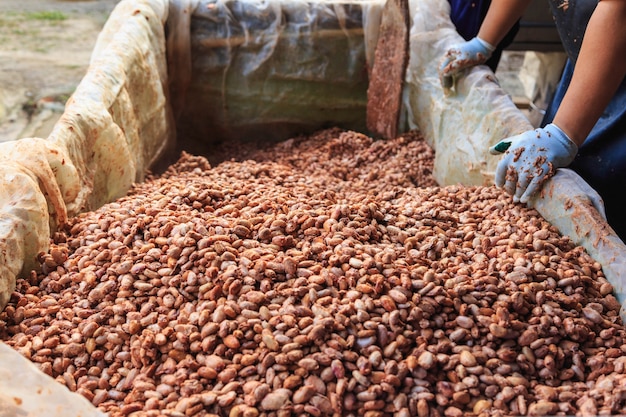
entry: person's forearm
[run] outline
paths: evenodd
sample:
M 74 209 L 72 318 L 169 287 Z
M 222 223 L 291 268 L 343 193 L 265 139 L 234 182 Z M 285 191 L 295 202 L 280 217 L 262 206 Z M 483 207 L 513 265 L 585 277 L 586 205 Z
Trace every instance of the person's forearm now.
M 601 0 L 597 6 L 588 24 L 570 85 L 555 116 L 554 123 L 558 126 L 578 145 L 582 144 L 614 95 L 626 75 L 626 31 L 623 26 L 626 21 L 626 0 Z
M 489 9 L 478 33 L 479 38 L 489 43 L 495 47 L 500 43 L 515 23 L 523 14 L 531 0 L 492 0 Z

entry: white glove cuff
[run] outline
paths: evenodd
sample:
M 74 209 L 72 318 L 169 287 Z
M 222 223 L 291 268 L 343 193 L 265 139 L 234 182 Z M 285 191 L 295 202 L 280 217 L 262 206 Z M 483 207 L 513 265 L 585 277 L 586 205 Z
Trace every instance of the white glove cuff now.
M 477 36 L 475 38 L 485 49 L 489 51 L 489 53 L 493 53 L 495 51 L 496 47 L 484 40 Z
M 567 134 L 556 125 L 552 123 L 547 125 L 543 128 L 564 147 L 568 154 L 572 161 L 576 155 L 578 151 L 578 147 L 575 142 L 570 139 Z

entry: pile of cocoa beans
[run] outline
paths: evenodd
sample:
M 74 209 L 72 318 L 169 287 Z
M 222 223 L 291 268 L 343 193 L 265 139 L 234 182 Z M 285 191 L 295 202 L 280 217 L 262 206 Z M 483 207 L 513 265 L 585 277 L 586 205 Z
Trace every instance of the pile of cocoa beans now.
M 416 133 L 381 142 L 354 132 L 331 129 L 306 137 L 295 138 L 254 154 L 250 160 L 227 160 L 212 168 L 205 158 L 186 154 L 166 172 L 134 187 L 126 197 L 78 217 L 55 234 L 49 253 L 40 254 L 41 270 L 20 281 L 8 307 L 0 314 L 0 338 L 72 391 L 78 392 L 111 416 L 368 416 L 427 417 L 626 414 L 626 335 L 612 287 L 603 274 L 601 265 L 551 226 L 536 211 L 516 203 L 497 187 L 438 187 L 432 179 L 433 152 Z

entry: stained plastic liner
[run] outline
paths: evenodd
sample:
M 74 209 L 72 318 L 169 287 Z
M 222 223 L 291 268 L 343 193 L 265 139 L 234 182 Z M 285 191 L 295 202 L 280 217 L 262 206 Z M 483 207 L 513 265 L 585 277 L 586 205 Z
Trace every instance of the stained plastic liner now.
M 0 379 L 4 382 L 0 383 L 0 417 L 102 417 L 106 415 L 98 410 L 82 395 L 70 392 L 67 388 L 39 370 L 34 364 L 4 344 L 0 344 Z
M 322 126 L 338 124 L 348 129 L 364 131 L 367 85 L 382 12 L 383 0 L 319 1 L 286 0 L 278 1 L 201 1 L 196 5 L 191 22 L 191 80 L 179 90 L 184 97 L 176 107 L 178 136 L 185 139 L 186 150 L 192 147 L 206 154 L 217 141 L 274 141 L 317 130 Z
M 373 58 L 384 0 L 352 1 L 249 0 L 245 1 L 122 0 L 112 13 L 96 43 L 88 71 L 67 104 L 64 113 L 48 138 L 27 138 L 0 144 L 0 309 L 5 307 L 15 287 L 16 276 L 36 268 L 36 254 L 47 251 L 51 234 L 70 217 L 97 208 L 126 194 L 132 183 L 142 181 L 148 168 L 156 169 L 174 156 L 177 136 L 184 148 L 203 147 L 208 151 L 219 141 L 243 139 L 266 140 L 286 139 L 292 134 L 336 126 L 359 130 L 365 123 L 367 76 Z M 412 19 L 409 66 L 404 89 L 405 119 L 410 128 L 419 128 L 436 151 L 435 176 L 441 185 L 455 184 L 476 185 L 491 184 L 497 158 L 488 155 L 488 147 L 500 139 L 532 128 L 486 67 L 476 67 L 458 81 L 453 95 L 444 95 L 437 76 L 438 63 L 448 47 L 461 40 L 450 21 L 448 0 L 414 0 L 410 5 Z M 626 247 L 600 215 L 597 193 L 573 172 L 563 169 L 546 186 L 541 196 L 531 202 L 544 217 L 601 263 L 623 306 Z M 10 415 L 91 416 L 101 415 L 94 407 L 76 410 L 76 395 L 44 375 L 13 350 L 0 344 L 0 369 L 12 377 L 0 378 L 0 410 L 10 410 Z M 49 389 L 54 400 L 41 398 Z M 43 407 L 35 412 L 30 407 L 33 403 Z M 30 384 L 32 376 L 42 385 Z

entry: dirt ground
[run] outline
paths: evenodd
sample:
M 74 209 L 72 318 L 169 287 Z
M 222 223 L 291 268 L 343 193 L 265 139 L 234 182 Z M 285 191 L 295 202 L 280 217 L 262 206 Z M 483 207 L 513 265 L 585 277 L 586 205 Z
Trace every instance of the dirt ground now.
M 86 71 L 96 39 L 111 12 L 119 0 L 0 0 L 0 142 L 30 136 L 46 136 L 62 112 L 65 101 L 79 83 Z

